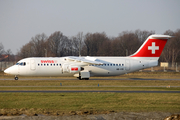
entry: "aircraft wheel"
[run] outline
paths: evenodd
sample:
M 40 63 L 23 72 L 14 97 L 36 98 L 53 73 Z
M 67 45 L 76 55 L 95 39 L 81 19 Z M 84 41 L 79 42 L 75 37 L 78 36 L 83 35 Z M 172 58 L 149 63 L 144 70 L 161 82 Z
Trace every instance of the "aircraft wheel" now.
M 82 78 L 84 79 L 80 79 L 83 80 L 89 80 L 89 78 Z
M 89 78 L 86 78 L 76 77 L 80 80 L 89 80 Z
M 18 80 L 18 77 L 13 78 L 16 80 Z
M 80 80 L 82 80 L 81 77 L 76 77 Z

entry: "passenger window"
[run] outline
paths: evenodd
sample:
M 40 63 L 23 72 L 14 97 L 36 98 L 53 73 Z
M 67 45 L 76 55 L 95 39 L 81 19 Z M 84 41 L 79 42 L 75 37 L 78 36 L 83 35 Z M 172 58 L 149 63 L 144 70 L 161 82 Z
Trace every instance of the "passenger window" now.
M 115 65 L 118 66 L 118 64 Z
M 46 64 L 43 65 L 46 66 Z
M 106 65 L 109 66 L 109 64 Z
M 49 64 L 46 65 L 49 66 Z
M 58 67 L 58 64 L 57 65 Z
M 112 65 L 115 66 L 115 64 Z
M 121 66 L 121 64 L 118 65 Z
M 121 65 L 124 66 L 124 64 Z
M 40 65 L 39 63 L 38 66 Z
M 112 66 L 112 64 L 109 65 Z
M 60 64 L 59 64 L 60 66 L 62 65 Z
M 52 64 L 51 65 L 52 67 Z

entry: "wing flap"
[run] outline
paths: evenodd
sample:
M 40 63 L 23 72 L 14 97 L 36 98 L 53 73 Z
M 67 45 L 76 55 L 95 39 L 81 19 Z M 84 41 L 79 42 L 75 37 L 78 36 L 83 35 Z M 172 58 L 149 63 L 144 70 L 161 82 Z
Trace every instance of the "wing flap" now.
M 97 59 L 93 57 L 67 57 L 68 60 L 76 62 L 80 62 L 90 64 L 100 65 L 104 63 L 96 61 Z

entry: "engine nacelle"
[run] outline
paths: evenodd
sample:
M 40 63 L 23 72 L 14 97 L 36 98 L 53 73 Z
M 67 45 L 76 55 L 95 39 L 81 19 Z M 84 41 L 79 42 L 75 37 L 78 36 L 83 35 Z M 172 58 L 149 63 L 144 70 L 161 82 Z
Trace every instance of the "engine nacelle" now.
M 81 67 L 80 66 L 70 65 L 69 64 L 69 69 L 70 73 L 76 73 L 81 71 Z

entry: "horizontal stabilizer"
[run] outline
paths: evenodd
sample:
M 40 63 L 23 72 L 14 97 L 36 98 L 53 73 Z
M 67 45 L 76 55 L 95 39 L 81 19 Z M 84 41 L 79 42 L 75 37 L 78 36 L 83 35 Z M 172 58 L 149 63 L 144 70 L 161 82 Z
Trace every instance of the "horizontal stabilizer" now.
M 165 35 L 151 35 L 150 38 L 155 39 L 169 39 L 173 36 Z

